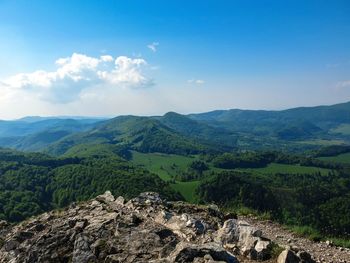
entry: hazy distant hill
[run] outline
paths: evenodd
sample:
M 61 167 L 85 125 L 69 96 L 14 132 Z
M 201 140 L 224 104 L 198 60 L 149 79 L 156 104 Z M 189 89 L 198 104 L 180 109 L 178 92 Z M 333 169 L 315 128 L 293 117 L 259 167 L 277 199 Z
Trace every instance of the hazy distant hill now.
M 52 154 L 58 155 L 66 153 L 71 147 L 84 144 L 100 144 L 117 145 L 144 152 L 156 152 L 185 154 L 212 151 L 225 151 L 233 149 L 273 149 L 299 151 L 326 145 L 345 144 L 350 143 L 350 102 L 329 106 L 305 107 L 279 111 L 243 110 L 234 109 L 230 110 L 221 110 L 197 114 L 182 115 L 174 112 L 169 112 L 163 116 L 151 117 L 122 116 L 107 120 L 78 118 L 72 119 L 30 117 L 17 121 L 0 121 L 0 146 L 29 151 L 45 151 Z
M 303 140 L 307 139 L 316 140 L 322 139 L 329 140 L 343 140 L 348 142 L 350 138 L 350 102 L 329 106 L 303 107 L 279 111 L 243 110 L 236 109 L 228 110 L 214 111 L 206 113 L 194 114 L 187 115 L 192 119 L 218 128 L 223 128 L 234 132 L 243 133 L 247 135 L 262 136 L 268 138 L 274 138 L 280 140 Z
M 38 151 L 66 136 L 73 133 L 84 131 L 91 129 L 98 122 L 102 120 L 98 119 L 59 119 L 35 117 L 30 117 L 15 121 L 0 121 L 0 146 L 13 148 L 21 150 L 32 151 Z
M 328 129 L 333 128 L 342 123 L 350 123 L 350 102 L 328 106 L 306 107 L 302 107 L 279 111 L 246 110 L 233 109 L 231 110 L 223 110 L 197 114 L 192 114 L 188 115 L 191 119 L 211 124 L 211 125 L 230 128 L 230 129 L 248 131 L 252 129 L 256 131 L 262 128 L 269 130 L 275 128 L 281 128 L 281 125 L 290 124 L 296 125 L 300 123 L 310 123 L 323 129 Z

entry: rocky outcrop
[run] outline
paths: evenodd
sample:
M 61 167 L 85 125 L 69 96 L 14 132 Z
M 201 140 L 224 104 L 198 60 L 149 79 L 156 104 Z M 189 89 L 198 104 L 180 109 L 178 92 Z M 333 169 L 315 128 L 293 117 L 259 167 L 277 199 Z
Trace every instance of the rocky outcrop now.
M 81 263 L 104 262 L 108 263 L 127 262 L 151 262 L 155 263 L 178 262 L 228 262 L 232 263 L 270 260 L 267 262 L 276 262 L 276 258 L 271 260 L 272 242 L 263 236 L 262 232 L 244 221 L 235 219 L 235 215 L 224 215 L 216 206 L 197 206 L 179 202 L 167 202 L 161 199 L 157 193 L 145 193 L 127 202 L 121 197 L 116 198 L 108 191 L 89 202 L 74 204 L 62 211 L 55 211 L 47 213 L 12 227 L 5 222 L 0 221 L 0 262 L 22 263 L 37 262 L 64 262 Z M 305 260 L 308 255 L 302 254 L 297 255 L 291 251 L 284 251 L 278 258 L 278 262 L 313 262 Z M 292 258 L 300 261 L 288 261 Z

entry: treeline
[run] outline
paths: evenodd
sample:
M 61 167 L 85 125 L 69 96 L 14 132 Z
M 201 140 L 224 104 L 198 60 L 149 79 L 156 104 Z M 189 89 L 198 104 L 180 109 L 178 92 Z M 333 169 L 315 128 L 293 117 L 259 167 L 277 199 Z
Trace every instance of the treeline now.
M 180 170 L 173 179 L 179 181 L 185 181 L 202 180 L 205 175 L 204 173 L 209 170 L 209 167 L 207 163 L 201 160 L 195 160 L 189 164 L 186 170 L 182 171 Z
M 216 167 L 225 169 L 246 168 L 255 168 L 264 167 L 275 160 L 275 154 L 273 153 L 261 153 L 251 152 L 247 152 L 245 153 L 225 153 L 216 157 L 212 160 L 213 165 Z
M 284 164 L 297 164 L 303 166 L 312 166 L 321 168 L 334 169 L 341 169 L 343 165 L 330 162 L 323 161 L 309 156 L 303 156 L 287 154 L 279 152 L 245 152 L 243 153 L 224 153 L 220 155 L 213 157 L 211 161 L 215 167 L 224 169 L 247 168 L 258 168 L 265 167 L 272 162 Z
M 341 171 L 339 172 L 331 172 L 327 175 L 321 175 L 320 173 L 308 174 L 273 174 L 267 175 L 244 173 L 233 171 L 228 171 L 217 174 L 202 182 L 198 189 L 198 195 L 200 200 L 205 203 L 214 202 L 224 207 L 233 208 L 246 207 L 262 213 L 269 213 L 274 219 L 286 224 L 295 225 L 305 225 L 310 226 L 326 234 L 350 238 L 350 175 Z
M 186 155 L 202 153 L 210 150 L 206 147 L 198 143 L 194 140 L 189 139 L 174 132 L 171 132 L 164 128 L 160 128 L 155 126 L 152 126 L 140 133 L 132 140 L 133 146 L 130 148 L 144 153 L 157 152 L 172 154 Z
M 350 145 L 335 145 L 331 146 L 325 147 L 319 150 L 315 151 L 315 154 L 313 154 L 317 157 L 324 157 L 337 156 L 337 155 L 350 152 Z
M 99 158 L 81 158 L 53 159 L 45 155 L 39 154 L 24 154 L 12 151 L 0 151 L 0 218 L 8 221 L 15 222 L 21 221 L 31 216 L 56 208 L 63 207 L 75 201 L 80 201 L 89 199 L 110 189 L 114 195 L 121 195 L 127 198 L 133 197 L 144 191 L 155 191 L 170 199 L 180 199 L 179 195 L 172 191 L 168 184 L 161 180 L 159 177 L 139 168 L 136 168 L 129 163 L 117 157 Z

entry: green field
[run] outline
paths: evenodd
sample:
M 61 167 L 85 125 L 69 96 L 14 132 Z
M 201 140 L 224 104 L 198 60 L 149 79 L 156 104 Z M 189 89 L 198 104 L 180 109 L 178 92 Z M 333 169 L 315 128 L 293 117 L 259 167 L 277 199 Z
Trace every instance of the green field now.
M 345 164 L 350 164 L 350 153 L 343 153 L 345 154 L 336 155 L 338 156 L 323 157 L 319 157 L 320 161 L 321 160 L 333 162 Z
M 198 186 L 200 182 L 199 181 L 181 182 L 177 181 L 175 184 L 171 184 L 171 185 L 176 191 L 180 192 L 183 197 L 184 197 L 186 201 L 194 203 L 197 201 L 197 198 L 195 194 L 195 191 Z
M 132 162 L 137 165 L 142 166 L 148 170 L 156 174 L 165 181 L 169 181 L 178 173 L 187 169 L 188 165 L 198 157 L 189 157 L 171 154 L 151 153 L 142 153 L 134 151 L 132 153 L 133 155 Z M 176 181 L 175 180 L 175 184 L 170 185 L 183 196 L 187 201 L 191 202 L 195 202 L 196 199 L 195 194 L 195 190 L 199 184 L 199 181 L 184 182 Z
M 190 163 L 194 161 L 197 157 L 189 157 L 171 154 L 153 153 L 142 153 L 134 151 L 132 153 L 133 157 L 132 160 L 134 164 L 144 166 L 148 170 L 160 176 L 163 180 L 168 181 L 172 179 L 172 176 L 174 176 L 178 173 L 186 169 Z
M 320 146 L 327 146 L 338 145 L 342 145 L 346 143 L 344 140 L 332 139 L 334 140 L 319 139 L 315 139 L 313 140 L 309 140 L 299 141 L 299 143 L 304 144 Z
M 327 174 L 332 170 L 321 168 L 296 165 L 282 164 L 275 163 L 271 163 L 266 167 L 262 168 L 246 169 L 244 170 L 255 172 L 253 171 L 265 174 L 288 173 L 291 174 L 310 174 L 314 173 L 319 172 L 322 174 Z
M 340 125 L 336 128 L 332 129 L 330 132 L 334 134 L 350 135 L 350 124 L 342 124 Z
M 132 151 L 133 156 L 132 160 L 134 164 L 141 166 L 150 171 L 156 174 L 165 181 L 169 181 L 173 179 L 175 175 L 184 171 L 188 168 L 189 164 L 198 158 L 197 156 L 183 156 L 170 154 L 152 153 L 143 153 Z M 318 172 L 322 174 L 327 174 L 331 170 L 321 168 L 296 165 L 270 163 L 267 167 L 261 168 L 235 169 L 237 170 L 248 171 L 253 173 L 268 174 L 284 173 L 295 174 L 310 174 Z M 183 196 L 188 202 L 196 202 L 195 189 L 199 186 L 199 181 L 192 181 L 188 182 L 174 181 L 176 183 L 170 185 Z M 225 171 L 225 169 L 216 168 L 210 165 L 210 171 Z M 350 154 L 349 156 L 349 162 L 350 160 Z

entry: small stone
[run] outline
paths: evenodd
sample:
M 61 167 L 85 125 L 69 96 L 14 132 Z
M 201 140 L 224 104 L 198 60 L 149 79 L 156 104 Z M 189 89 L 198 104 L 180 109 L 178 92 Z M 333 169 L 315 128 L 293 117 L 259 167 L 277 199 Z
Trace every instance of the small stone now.
M 294 254 L 295 253 L 290 250 L 284 250 L 278 257 L 277 259 L 277 263 L 298 263 L 300 262 L 300 258 Z
M 115 199 L 115 203 L 119 205 L 124 205 L 125 203 L 125 199 L 121 196 L 119 196 L 119 197 Z

